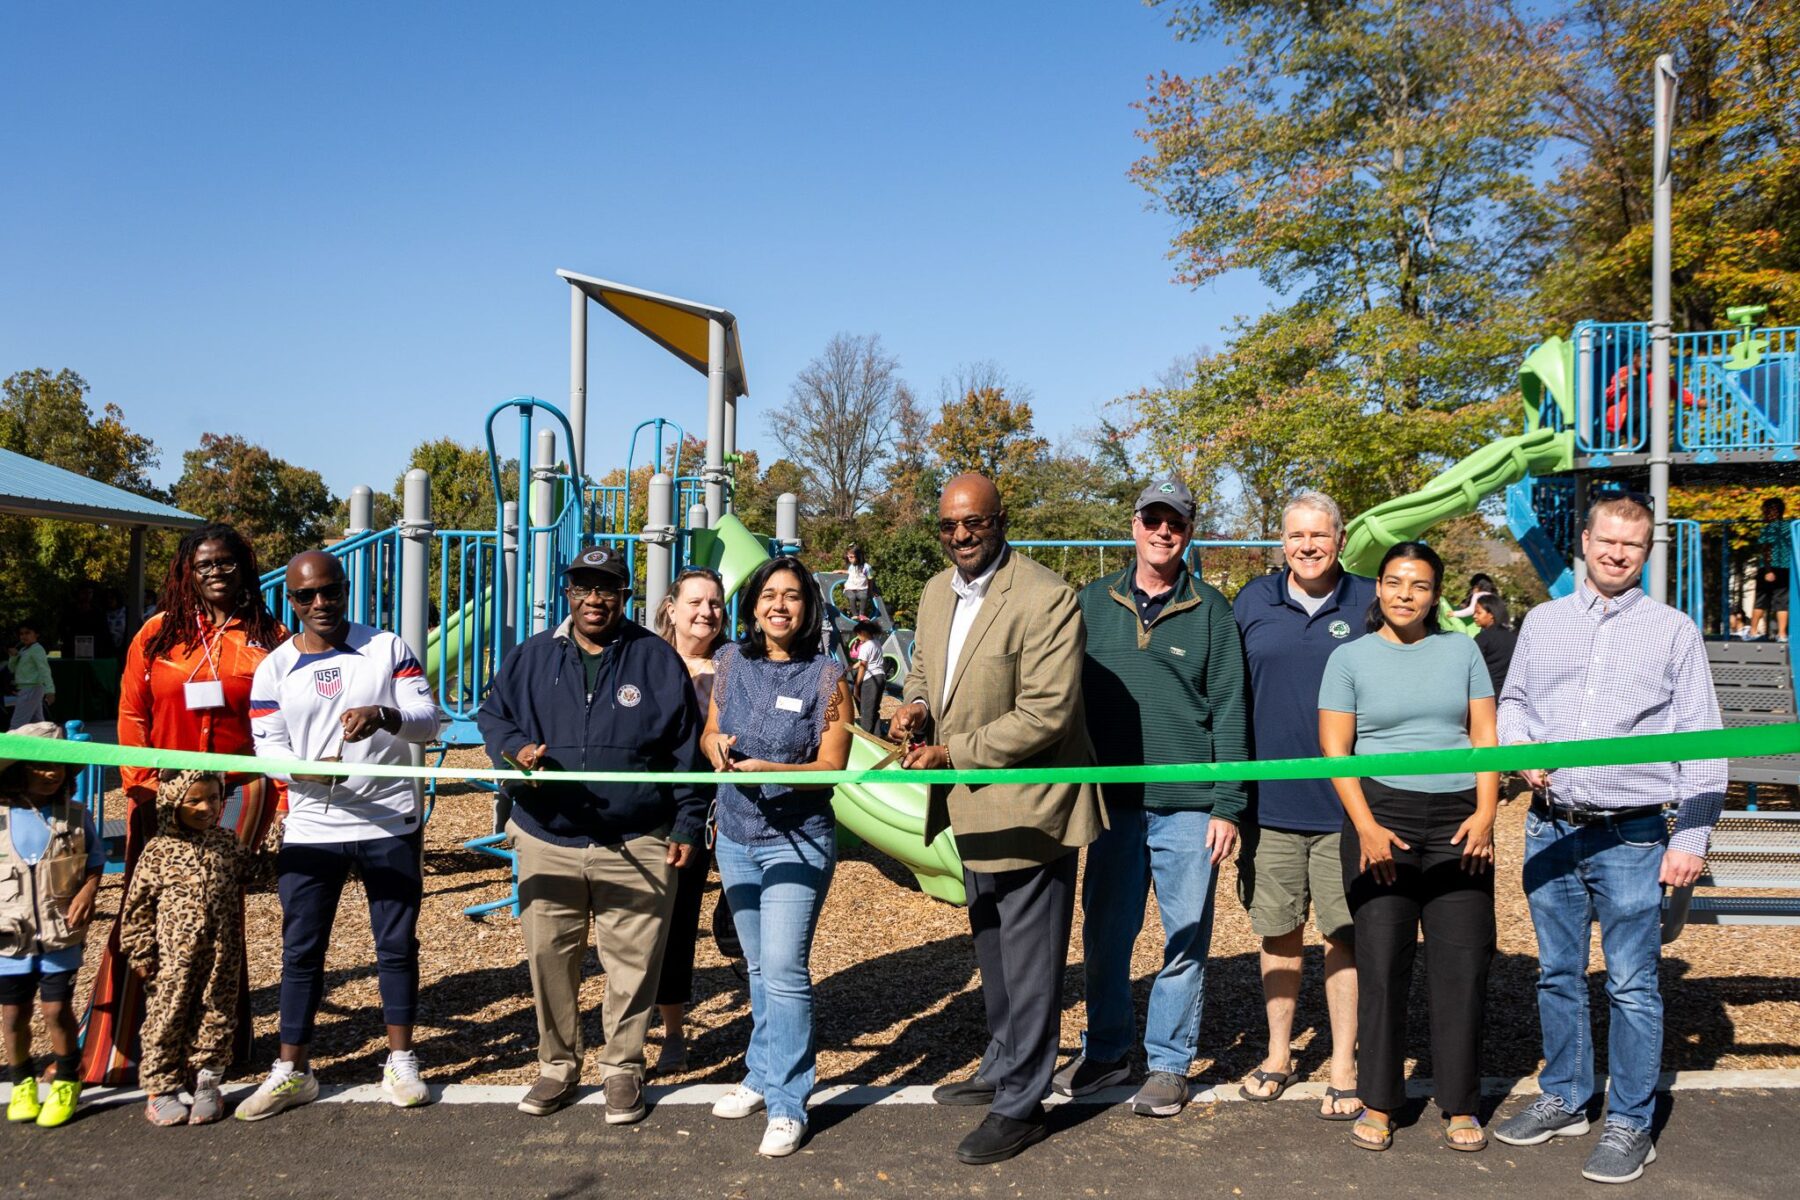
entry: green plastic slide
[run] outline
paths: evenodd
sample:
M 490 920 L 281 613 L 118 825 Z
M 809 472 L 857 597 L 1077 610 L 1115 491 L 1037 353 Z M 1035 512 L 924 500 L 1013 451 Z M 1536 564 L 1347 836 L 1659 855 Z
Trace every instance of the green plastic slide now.
M 428 680 L 434 688 L 438 687 L 444 654 L 445 639 L 460 640 L 461 632 L 465 625 L 474 620 L 474 610 L 477 600 L 473 597 L 461 607 L 442 621 L 438 627 L 430 631 L 426 640 L 424 669 Z M 490 587 L 484 591 L 479 600 L 485 611 L 491 609 L 493 592 Z
M 1342 560 L 1347 571 L 1372 576 L 1388 546 L 1420 537 L 1428 528 L 1442 520 L 1474 513 L 1484 496 L 1530 475 L 1554 475 L 1572 471 L 1573 432 L 1536 428 L 1530 432 L 1496 440 L 1453 465 L 1416 492 L 1396 498 L 1368 510 L 1349 523 Z M 1444 624 L 1471 633 L 1473 623 L 1449 617 Z
M 893 783 L 840 785 L 833 791 L 833 809 L 841 828 L 894 859 L 914 874 L 923 892 L 956 905 L 965 903 L 961 860 L 953 838 L 946 830 L 928 846 L 923 839 L 928 795 L 926 786 L 907 781 L 896 765 Z M 729 514 L 713 529 L 692 532 L 692 557 L 696 564 L 709 566 L 720 572 L 728 600 L 759 565 L 770 557 L 764 541 Z M 893 748 L 857 729 L 853 738 L 848 766 L 861 769 L 871 768 Z

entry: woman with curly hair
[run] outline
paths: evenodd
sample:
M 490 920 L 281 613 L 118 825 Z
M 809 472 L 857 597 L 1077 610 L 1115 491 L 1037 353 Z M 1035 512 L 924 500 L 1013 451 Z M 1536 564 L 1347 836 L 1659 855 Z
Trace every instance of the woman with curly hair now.
M 121 684 L 117 739 L 122 746 L 247 755 L 253 754 L 249 707 L 251 681 L 257 666 L 289 634 L 261 600 L 258 561 L 249 542 L 229 525 L 214 522 L 183 536 L 161 591 L 157 612 L 138 632 L 127 651 Z M 86 1083 L 124 1084 L 135 1071 L 143 1006 L 142 981 L 133 976 L 120 949 L 117 921 L 95 979 L 84 1031 L 83 1078 Z M 138 856 L 156 829 L 156 800 L 160 779 L 155 769 L 122 766 L 121 777 L 128 804 L 124 883 L 128 889 Z M 226 783 L 239 797 L 233 829 L 241 845 L 251 849 L 262 843 L 276 810 L 270 784 L 262 776 L 230 775 Z M 248 1056 L 251 1025 L 248 1012 L 247 958 L 239 948 L 241 979 L 236 1051 L 240 1061 Z

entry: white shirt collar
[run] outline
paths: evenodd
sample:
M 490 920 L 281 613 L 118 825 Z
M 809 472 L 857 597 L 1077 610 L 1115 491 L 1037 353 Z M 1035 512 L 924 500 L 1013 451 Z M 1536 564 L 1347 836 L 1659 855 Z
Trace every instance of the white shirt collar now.
M 953 568 L 950 585 L 957 596 L 961 599 L 983 599 L 994 577 L 1009 553 L 1009 548 L 1003 548 L 1002 552 L 988 567 L 983 573 L 972 580 L 964 582 L 959 569 Z

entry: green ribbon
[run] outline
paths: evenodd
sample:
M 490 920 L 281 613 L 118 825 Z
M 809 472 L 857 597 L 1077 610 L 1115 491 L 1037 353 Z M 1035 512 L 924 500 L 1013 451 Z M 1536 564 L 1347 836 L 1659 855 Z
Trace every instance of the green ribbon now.
M 1348 775 L 1388 777 L 1631 765 L 1800 753 L 1800 722 L 1756 727 L 1468 749 L 1395 753 L 1339 758 L 1311 758 L 1219 763 L 987 769 L 905 770 L 895 765 L 879 770 L 757 772 L 754 783 L 819 785 L 900 783 L 929 784 L 1174 783 L 1323 779 Z M 89 741 L 56 740 L 0 733 L 0 758 L 73 764 L 170 770 L 196 769 L 246 774 L 355 776 L 420 779 L 508 781 L 546 780 L 589 783 L 719 783 L 714 772 L 534 771 L 306 761 L 120 746 Z

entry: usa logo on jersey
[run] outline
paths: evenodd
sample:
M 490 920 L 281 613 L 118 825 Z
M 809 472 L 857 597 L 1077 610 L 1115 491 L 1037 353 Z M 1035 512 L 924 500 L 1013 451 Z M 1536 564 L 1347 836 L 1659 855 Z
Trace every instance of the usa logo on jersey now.
M 333 667 L 314 671 L 315 689 L 318 695 L 325 699 L 334 699 L 341 693 L 343 682 L 341 675 L 341 668 Z

